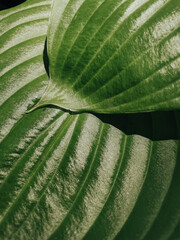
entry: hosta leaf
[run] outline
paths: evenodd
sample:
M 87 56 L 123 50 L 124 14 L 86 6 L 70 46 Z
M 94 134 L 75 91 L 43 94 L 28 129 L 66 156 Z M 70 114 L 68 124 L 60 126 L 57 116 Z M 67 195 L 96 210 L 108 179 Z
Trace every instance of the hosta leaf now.
M 96 116 L 89 114 L 71 114 L 52 107 L 37 110 L 26 115 L 26 110 L 31 108 L 40 98 L 48 84 L 48 77 L 45 71 L 43 61 L 43 50 L 45 42 L 48 18 L 50 10 L 50 2 L 41 0 L 29 0 L 23 4 L 11 9 L 3 11 L 0 15 L 1 19 L 0 25 L 1 33 L 0 44 L 1 48 L 0 109 L 0 239 L 60 239 L 64 240 L 75 239 L 137 239 L 174 239 L 180 237 L 178 230 L 180 215 L 179 162 L 180 156 L 179 136 L 180 132 L 179 126 L 180 116 L 179 112 L 174 112 L 135 115 L 116 115 L 117 125 L 115 121 L 110 121 L 110 116 Z M 112 122 L 118 129 L 107 123 Z
M 147 111 L 180 109 L 180 82 L 179 78 L 180 74 L 179 70 L 180 62 L 180 2 L 176 0 L 96 0 L 77 0 L 59 1 L 55 0 L 53 6 L 47 38 L 48 44 L 48 53 L 50 64 L 50 82 L 45 94 L 37 106 L 48 104 L 53 104 L 74 111 L 86 111 L 106 113 L 141 112 Z

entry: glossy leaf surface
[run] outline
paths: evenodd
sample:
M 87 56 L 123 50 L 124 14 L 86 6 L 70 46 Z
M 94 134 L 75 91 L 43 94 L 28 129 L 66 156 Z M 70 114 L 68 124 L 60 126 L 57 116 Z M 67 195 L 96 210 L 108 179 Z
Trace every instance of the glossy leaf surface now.
M 180 62 L 180 2 L 176 0 L 90 0 L 62 0 L 60 1 L 54 1 L 48 33 L 47 39 L 48 43 L 48 53 L 50 64 L 50 82 L 45 94 L 38 105 L 52 104 L 74 111 L 86 111 L 106 113 L 141 112 L 147 111 L 180 109 L 180 74 L 179 70 Z
M 1 33 L 0 43 L 1 49 L 0 63 L 1 68 L 0 89 L 0 239 L 60 239 L 64 240 L 75 239 L 121 239 L 125 240 L 154 239 L 179 239 L 180 200 L 179 180 L 180 160 L 180 112 L 173 112 L 136 115 L 96 116 L 89 114 L 72 115 L 55 108 L 41 108 L 26 115 L 26 110 L 31 108 L 40 98 L 48 83 L 48 77 L 44 67 L 43 56 L 50 5 L 50 1 L 36 0 L 30 0 L 19 6 L 2 12 L 0 25 Z M 111 117 L 117 121 L 111 121 Z

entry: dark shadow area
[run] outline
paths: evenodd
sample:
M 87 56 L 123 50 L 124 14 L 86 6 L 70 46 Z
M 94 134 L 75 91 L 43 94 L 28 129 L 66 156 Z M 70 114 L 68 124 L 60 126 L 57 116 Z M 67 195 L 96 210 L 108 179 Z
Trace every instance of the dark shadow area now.
M 43 58 L 45 69 L 49 77 L 49 60 L 47 52 L 47 39 L 46 37 L 44 48 L 43 54 Z
M 177 124 L 180 120 L 176 119 L 174 111 L 166 111 L 162 112 L 143 113 L 123 114 L 96 114 L 94 115 L 100 119 L 100 120 L 104 122 L 112 125 L 128 135 L 132 135 L 135 134 L 143 136 L 155 141 L 156 140 L 180 139 L 180 133 L 178 133 L 179 129 L 177 125 Z
M 0 3 L 0 10 L 4 10 L 18 5 L 26 1 L 27 0 L 1 0 Z
M 151 113 L 140 113 L 136 114 L 95 114 L 100 120 L 104 122 L 112 125 L 120 130 L 126 134 L 129 135 L 135 134 L 144 136 L 152 139 L 153 137 L 153 126 Z
M 178 123 L 180 123 L 180 110 L 177 115 L 175 111 L 160 111 L 158 112 L 139 113 L 123 114 L 103 114 L 91 113 L 101 120 L 103 122 L 111 125 L 117 128 L 126 134 L 131 135 L 135 134 L 143 136 L 155 141 L 158 140 L 166 140 L 173 139 L 180 140 L 180 126 L 177 126 Z M 46 71 L 49 77 L 49 60 L 47 52 L 47 38 L 45 44 L 43 55 L 44 63 Z M 78 113 L 74 113 L 69 111 L 65 109 L 62 109 L 56 106 L 48 105 L 46 107 L 54 108 L 58 108 L 62 110 L 71 114 L 80 114 Z

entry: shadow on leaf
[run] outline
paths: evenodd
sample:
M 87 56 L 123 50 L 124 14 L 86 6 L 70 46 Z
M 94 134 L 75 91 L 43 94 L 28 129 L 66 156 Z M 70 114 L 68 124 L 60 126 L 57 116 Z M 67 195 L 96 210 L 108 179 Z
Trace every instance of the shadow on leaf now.
M 114 126 L 125 133 L 125 134 L 130 135 L 136 134 L 139 135 L 146 137 L 152 140 L 161 140 L 176 139 L 180 139 L 179 129 L 177 125 L 179 121 L 178 120 L 178 112 L 170 111 L 166 111 L 168 112 L 159 112 L 145 113 L 123 114 L 95 114 L 100 120 L 106 123 L 110 124 Z
M 123 132 L 128 135 L 134 135 L 134 134 L 143 136 L 150 139 L 154 141 L 159 140 L 170 140 L 168 139 L 180 140 L 180 127 L 178 123 L 180 122 L 180 111 L 164 111 L 158 112 L 159 111 L 155 112 L 141 113 L 119 114 L 105 114 L 91 113 L 101 120 L 103 122 L 111 125 L 117 128 Z M 47 38 L 45 44 L 43 55 L 44 63 L 46 71 L 49 77 L 49 60 L 47 50 Z M 49 105 L 46 107 L 55 108 L 59 108 L 56 106 Z M 75 113 L 70 112 L 71 115 Z M 62 109 L 66 112 L 67 110 Z
M 12 7 L 14 7 L 26 1 L 27 0 L 1 0 L 0 5 L 0 10 L 3 10 L 8 9 Z
M 47 38 L 46 38 L 44 46 L 43 57 L 43 58 L 45 69 L 49 77 L 49 60 L 47 52 Z

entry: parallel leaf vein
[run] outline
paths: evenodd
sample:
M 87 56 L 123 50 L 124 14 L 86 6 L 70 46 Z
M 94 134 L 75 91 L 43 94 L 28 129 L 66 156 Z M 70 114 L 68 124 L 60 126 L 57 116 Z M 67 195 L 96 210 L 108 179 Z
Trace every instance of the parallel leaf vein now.
M 121 155 L 119 159 L 119 163 L 117 167 L 117 171 L 113 180 L 112 185 L 110 189 L 109 193 L 106 198 L 102 208 L 100 212 L 96 218 L 94 222 L 89 228 L 85 235 L 87 235 L 87 234 L 92 228 L 95 224 L 97 220 L 101 214 L 104 208 L 107 203 L 112 192 L 115 186 L 117 178 L 118 178 L 120 171 L 121 167 L 125 152 L 126 148 L 126 145 L 128 138 L 129 137 L 124 134 L 123 137 L 123 142 L 120 144 L 123 144 Z
M 99 146 L 100 141 L 103 133 L 104 126 L 101 122 L 101 124 L 99 132 L 98 139 L 95 150 L 90 166 L 89 166 L 87 174 L 80 188 L 79 189 L 77 194 L 73 202 L 71 207 L 68 212 L 64 218 L 61 222 L 59 226 L 57 227 L 56 228 L 53 232 L 48 238 L 49 240 L 55 232 L 59 229 L 65 220 L 69 215 L 73 209 L 82 191 L 86 184 L 91 171 L 96 158 L 97 153 Z
M 111 56 L 101 67 L 102 68 L 105 63 L 106 65 L 108 61 L 109 62 L 120 49 L 127 44 L 130 39 L 144 26 L 147 22 L 148 21 L 152 18 L 153 18 L 155 14 L 157 14 L 169 1 L 163 6 L 163 7 L 159 8 L 149 17 L 147 21 L 144 22 L 141 26 L 137 28 L 135 32 L 128 37 L 123 43 L 123 44 L 118 47 Z M 113 35 L 119 28 L 124 22 L 124 20 L 118 27 L 118 28 L 113 31 L 110 36 L 103 41 L 100 48 L 97 51 L 92 57 L 91 59 L 85 67 L 81 73 L 78 77 L 74 82 L 72 86 L 73 87 L 74 87 L 76 83 L 80 80 L 83 74 L 88 68 L 106 43 Z M 127 17 L 127 19 L 131 16 L 137 11 L 142 8 L 145 4 L 143 4 L 143 5 Z M 95 71 L 94 74 L 96 73 Z
M 35 175 L 41 167 L 46 160 L 46 158 L 49 153 L 53 147 L 55 142 L 58 140 L 60 135 L 62 134 L 63 130 L 60 126 L 60 133 L 58 135 L 51 144 L 46 150 L 44 154 L 45 155 L 41 155 L 41 158 L 43 158 L 43 160 L 39 161 L 38 165 L 36 169 L 31 174 L 27 180 L 25 184 L 22 188 L 20 192 L 14 201 L 7 209 L 4 214 L 0 223 L 0 226 L 4 220 L 5 222 L 5 219 L 8 214 L 11 210 L 14 205 L 15 204 L 16 204 L 24 191 L 28 186 Z M 72 117 L 70 115 L 69 119 L 65 120 L 64 120 L 66 125 L 68 125 Z M 49 127 L 45 129 L 45 133 L 47 131 L 50 126 Z M 56 119 L 54 123 L 53 121 L 54 125 L 55 123 L 58 119 Z M 35 140 L 37 141 L 39 138 L 39 137 Z M 55 176 L 55 174 L 54 172 L 53 176 Z M 28 146 L 28 150 L 30 149 Z M 54 171 L 56 172 L 58 170 Z M 41 133 L 40 135 L 42 135 Z M 46 187 L 45 189 L 47 189 Z M 46 186 L 47 188 L 47 185 Z
M 45 188 L 43 190 L 41 194 L 31 210 L 32 211 L 28 213 L 26 217 L 23 221 L 19 227 L 16 231 L 17 232 L 15 232 L 11 234 L 15 235 L 15 233 L 18 233 L 25 223 L 28 218 L 29 215 L 32 214 L 32 213 L 37 206 L 41 200 L 42 198 L 45 194 L 48 188 L 54 179 L 54 176 L 55 178 L 57 172 L 61 165 L 63 160 L 65 160 L 64 157 L 68 149 L 68 144 L 67 147 L 63 153 L 61 160 L 61 162 L 60 162 L 58 167 L 57 168 L 54 172 L 48 183 L 47 183 Z M 68 126 L 68 124 L 69 126 L 71 122 L 72 124 L 72 117 L 69 117 L 64 125 L 65 125 L 64 127 Z M 78 120 L 77 116 L 74 121 L 77 121 Z M 73 136 L 73 132 L 74 134 L 75 128 L 72 133 Z M 53 146 L 53 144 L 50 145 Z M 59 135 L 61 135 L 60 133 Z M 61 134 L 61 131 L 60 132 Z
M 90 94 L 85 97 L 86 98 L 88 97 L 107 85 L 111 83 L 110 82 L 114 80 L 114 78 L 116 78 L 119 74 L 119 76 L 124 72 L 137 61 L 143 58 L 148 52 L 150 50 L 162 43 L 164 40 L 168 40 L 170 35 L 171 38 L 173 34 L 176 33 L 177 30 L 179 30 L 179 26 L 178 28 L 174 30 L 174 31 L 170 33 L 166 36 L 157 42 L 156 44 L 152 45 L 147 49 L 139 55 L 132 61 L 121 71 L 116 73 L 112 78 L 108 79 L 108 81 L 106 82 L 98 88 L 96 86 L 96 90 Z M 99 69 L 93 77 L 88 80 L 88 82 L 85 83 L 80 90 L 82 91 L 82 90 L 88 83 L 89 82 L 91 82 L 102 68 L 100 69 Z M 103 67 L 104 68 L 105 64 Z

